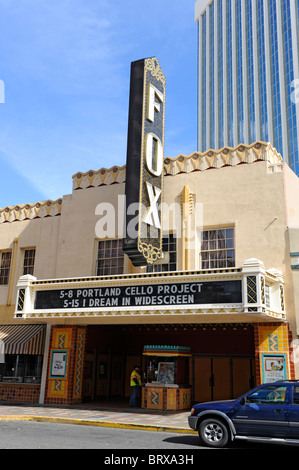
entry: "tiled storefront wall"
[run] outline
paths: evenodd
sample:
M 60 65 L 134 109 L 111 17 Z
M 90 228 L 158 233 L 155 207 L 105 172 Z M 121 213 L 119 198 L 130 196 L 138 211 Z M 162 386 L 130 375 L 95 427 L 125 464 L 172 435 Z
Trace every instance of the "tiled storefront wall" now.
M 164 387 L 143 387 L 142 394 L 142 408 L 145 408 L 155 410 L 181 410 L 190 408 L 191 400 L 191 388 L 182 389 L 178 388 Z
M 46 386 L 45 401 L 46 404 L 58 404 L 62 405 L 71 404 L 77 404 L 82 402 L 82 388 L 83 370 L 85 351 L 86 327 L 70 326 L 65 327 L 54 326 L 51 331 L 50 346 L 48 362 L 48 369 Z
M 286 379 L 290 380 L 295 378 L 295 369 L 293 360 L 292 337 L 288 323 L 269 323 L 267 324 L 255 324 L 254 327 L 255 352 L 256 366 L 256 385 L 264 383 L 266 378 L 271 376 L 271 371 L 267 370 L 267 366 L 269 369 L 269 364 L 273 363 L 273 377 L 277 376 L 277 380 L 282 378 L 283 372 L 279 373 L 279 367 L 277 367 L 277 361 L 279 361 L 281 365 L 281 370 L 284 371 Z
M 39 402 L 40 390 L 40 384 L 13 384 L 9 383 L 5 384 L 1 383 L 0 386 L 0 402 L 21 403 L 30 403 L 35 404 Z

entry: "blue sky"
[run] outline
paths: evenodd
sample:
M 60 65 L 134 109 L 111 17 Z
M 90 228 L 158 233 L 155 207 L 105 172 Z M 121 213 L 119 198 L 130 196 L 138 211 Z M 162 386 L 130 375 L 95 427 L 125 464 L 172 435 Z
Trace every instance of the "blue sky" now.
M 125 165 L 126 158 L 130 65 L 132 61 L 151 56 L 157 56 L 166 78 L 165 156 L 175 157 L 181 153 L 188 154 L 196 151 L 197 131 L 197 26 L 194 20 L 194 0 L 0 0 L 0 78 L 5 84 L 5 103 L 0 103 L 0 148 L 1 180 L 0 207 L 29 203 L 47 199 L 55 199 L 72 192 L 72 175 L 80 171 L 97 170 L 103 167 L 109 168 L 114 165 Z

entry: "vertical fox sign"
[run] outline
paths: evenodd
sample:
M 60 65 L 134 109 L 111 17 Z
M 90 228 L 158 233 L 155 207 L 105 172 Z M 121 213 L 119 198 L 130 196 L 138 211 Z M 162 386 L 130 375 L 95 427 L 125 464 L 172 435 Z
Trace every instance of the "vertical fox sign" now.
M 165 78 L 157 59 L 153 57 L 131 63 L 131 72 L 127 152 L 126 175 L 126 215 L 125 234 L 123 242 L 123 250 L 129 257 L 134 266 L 141 266 L 153 263 L 162 257 L 162 250 L 161 208 L 163 187 L 164 145 L 165 90 Z

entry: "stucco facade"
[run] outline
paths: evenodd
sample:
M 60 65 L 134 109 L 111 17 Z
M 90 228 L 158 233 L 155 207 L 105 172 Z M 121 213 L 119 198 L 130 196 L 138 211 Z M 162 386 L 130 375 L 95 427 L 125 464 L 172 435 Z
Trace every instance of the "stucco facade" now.
M 287 378 L 299 377 L 299 369 L 296 358 L 299 329 L 299 298 L 296 260 L 299 256 L 299 210 L 298 206 L 299 190 L 298 178 L 283 161 L 269 143 L 257 142 L 253 144 L 177 157 L 164 159 L 163 217 L 163 232 L 176 234 L 176 272 L 146 272 L 146 268 L 134 268 L 127 256 L 124 256 L 123 272 L 97 276 L 98 245 L 104 230 L 114 230 L 114 236 L 108 238 L 121 239 L 124 213 L 125 167 L 117 167 L 73 175 L 73 193 L 56 200 L 5 208 L 0 211 L 0 252 L 12 252 L 7 283 L 0 286 L 0 325 L 47 324 L 40 396 L 40 402 L 61 403 L 81 402 L 84 397 L 84 370 L 86 359 L 103 339 L 95 340 L 95 327 L 134 327 L 152 331 L 151 336 L 143 338 L 153 344 L 160 344 L 161 336 L 155 337 L 154 325 L 164 334 L 178 324 L 180 333 L 163 338 L 182 346 L 191 345 L 196 353 L 189 369 L 189 382 L 193 387 L 193 399 L 201 399 L 199 382 L 201 362 L 205 353 L 213 355 L 213 349 L 219 355 L 227 330 L 252 329 L 252 335 L 245 352 L 231 336 L 231 350 L 228 342 L 223 353 L 233 355 L 236 363 L 238 354 L 251 354 L 255 365 L 255 382 L 262 381 L 265 373 L 262 359 L 267 354 L 284 356 Z M 119 303 L 109 306 L 94 308 L 72 308 L 37 308 L 36 291 L 64 289 L 68 292 L 72 289 L 139 286 L 157 286 L 172 282 L 220 282 L 229 280 L 242 282 L 242 301 L 218 304 L 184 305 L 144 305 L 139 308 Z M 209 256 L 208 244 L 203 250 L 202 232 L 212 234 L 230 229 L 230 257 L 227 265 L 204 264 L 205 257 Z M 62 350 L 68 352 L 67 374 L 61 378 L 51 374 L 53 352 L 59 351 L 59 331 L 65 332 Z M 196 330 L 200 330 L 198 341 L 203 341 L 205 329 L 213 330 L 213 324 L 224 336 L 211 337 L 211 346 L 205 351 L 203 346 L 196 352 Z M 141 358 L 142 343 L 134 350 L 128 346 L 122 377 L 126 381 L 130 363 L 129 357 Z M 31 275 L 24 275 L 24 252 L 31 249 L 36 251 Z M 168 208 L 175 206 L 178 213 L 175 221 L 167 216 Z M 224 243 L 219 257 L 229 254 Z M 107 351 L 116 346 L 112 336 L 112 345 L 102 346 Z M 236 372 L 234 378 L 234 388 L 241 375 Z M 183 329 L 193 330 L 192 337 L 185 334 Z M 123 385 L 123 396 L 127 395 L 127 387 Z M 108 217 L 105 211 L 115 209 Z M 249 287 L 249 280 L 254 282 L 254 287 Z M 254 300 L 249 294 L 254 291 Z M 222 396 L 219 389 L 217 397 Z

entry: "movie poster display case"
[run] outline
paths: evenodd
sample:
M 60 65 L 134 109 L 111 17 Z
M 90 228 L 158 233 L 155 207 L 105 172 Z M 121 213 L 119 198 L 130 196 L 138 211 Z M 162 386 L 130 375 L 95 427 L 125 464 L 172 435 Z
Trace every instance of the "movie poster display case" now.
M 144 359 L 145 383 L 142 389 L 142 408 L 161 410 L 182 410 L 190 408 L 191 396 L 191 386 L 189 383 L 189 372 L 191 356 L 191 350 L 187 347 L 163 345 L 145 345 L 143 355 Z

